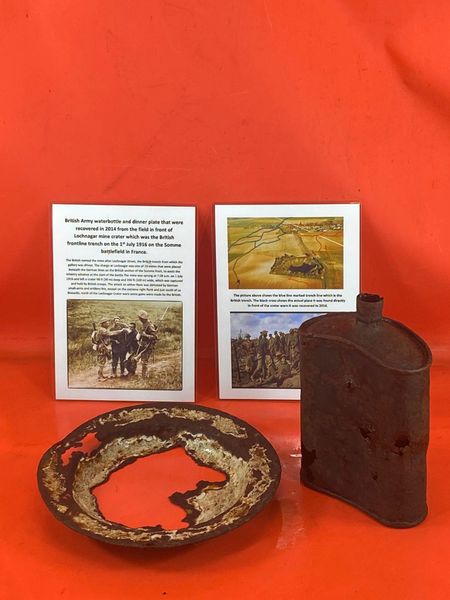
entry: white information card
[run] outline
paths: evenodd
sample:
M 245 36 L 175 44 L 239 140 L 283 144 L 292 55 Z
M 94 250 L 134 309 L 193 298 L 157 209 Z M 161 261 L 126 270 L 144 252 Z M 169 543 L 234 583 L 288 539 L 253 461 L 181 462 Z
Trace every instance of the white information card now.
M 220 399 L 299 399 L 301 383 L 298 329 L 303 321 L 319 314 L 334 311 L 352 311 L 356 309 L 356 297 L 359 292 L 360 223 L 359 204 L 219 205 L 215 208 L 217 306 L 219 385 Z
M 54 204 L 53 211 L 54 318 L 56 398 L 61 399 L 116 400 L 127 401 L 193 401 L 195 392 L 195 243 L 196 215 L 194 207 L 176 206 L 77 205 Z

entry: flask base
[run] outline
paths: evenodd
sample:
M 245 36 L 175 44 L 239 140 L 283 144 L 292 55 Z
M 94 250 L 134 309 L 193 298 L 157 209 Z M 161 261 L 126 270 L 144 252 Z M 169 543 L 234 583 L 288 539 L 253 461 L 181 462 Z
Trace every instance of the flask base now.
M 303 485 L 313 490 L 330 496 L 349 504 L 387 527 L 405 529 L 415 527 L 424 521 L 428 514 L 428 507 L 426 507 L 424 513 L 415 520 L 413 521 L 393 521 L 384 518 L 378 514 L 368 510 L 350 499 L 323 488 L 311 482 L 304 477 L 301 470 L 300 479 Z

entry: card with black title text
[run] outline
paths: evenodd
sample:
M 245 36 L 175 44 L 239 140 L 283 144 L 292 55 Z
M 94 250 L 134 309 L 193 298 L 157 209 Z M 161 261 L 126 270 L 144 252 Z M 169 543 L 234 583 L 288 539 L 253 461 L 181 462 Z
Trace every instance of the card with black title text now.
M 360 237 L 359 230 L 359 203 L 343 204 L 215 205 L 215 218 L 219 397 L 225 399 L 299 399 L 301 384 L 300 354 L 298 329 L 303 321 L 327 312 L 355 310 L 359 284 Z
M 194 401 L 195 345 L 195 246 L 196 215 L 194 206 L 172 206 L 79 205 L 55 204 L 52 212 L 53 242 L 55 367 L 56 393 L 57 399 L 73 399 L 139 401 Z

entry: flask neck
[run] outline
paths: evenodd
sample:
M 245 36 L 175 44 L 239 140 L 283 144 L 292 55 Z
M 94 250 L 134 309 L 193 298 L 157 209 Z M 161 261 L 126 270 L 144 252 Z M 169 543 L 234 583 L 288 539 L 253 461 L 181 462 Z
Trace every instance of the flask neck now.
M 384 298 L 376 294 L 361 293 L 357 297 L 357 308 L 356 317 L 358 322 L 369 324 L 375 324 L 381 322 Z

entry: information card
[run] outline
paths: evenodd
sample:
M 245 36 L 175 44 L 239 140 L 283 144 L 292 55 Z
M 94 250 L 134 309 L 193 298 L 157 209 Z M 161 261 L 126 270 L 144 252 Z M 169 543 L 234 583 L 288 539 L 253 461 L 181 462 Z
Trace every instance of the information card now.
M 53 212 L 54 315 L 56 398 L 63 399 L 154 401 L 194 401 L 195 331 L 195 232 L 196 216 L 194 207 L 168 206 L 71 205 L 54 204 Z
M 222 399 L 299 399 L 301 382 L 298 328 L 304 320 L 330 311 L 352 311 L 356 309 L 356 297 L 359 292 L 359 204 L 291 204 L 287 205 L 216 205 L 215 212 L 219 394 Z

